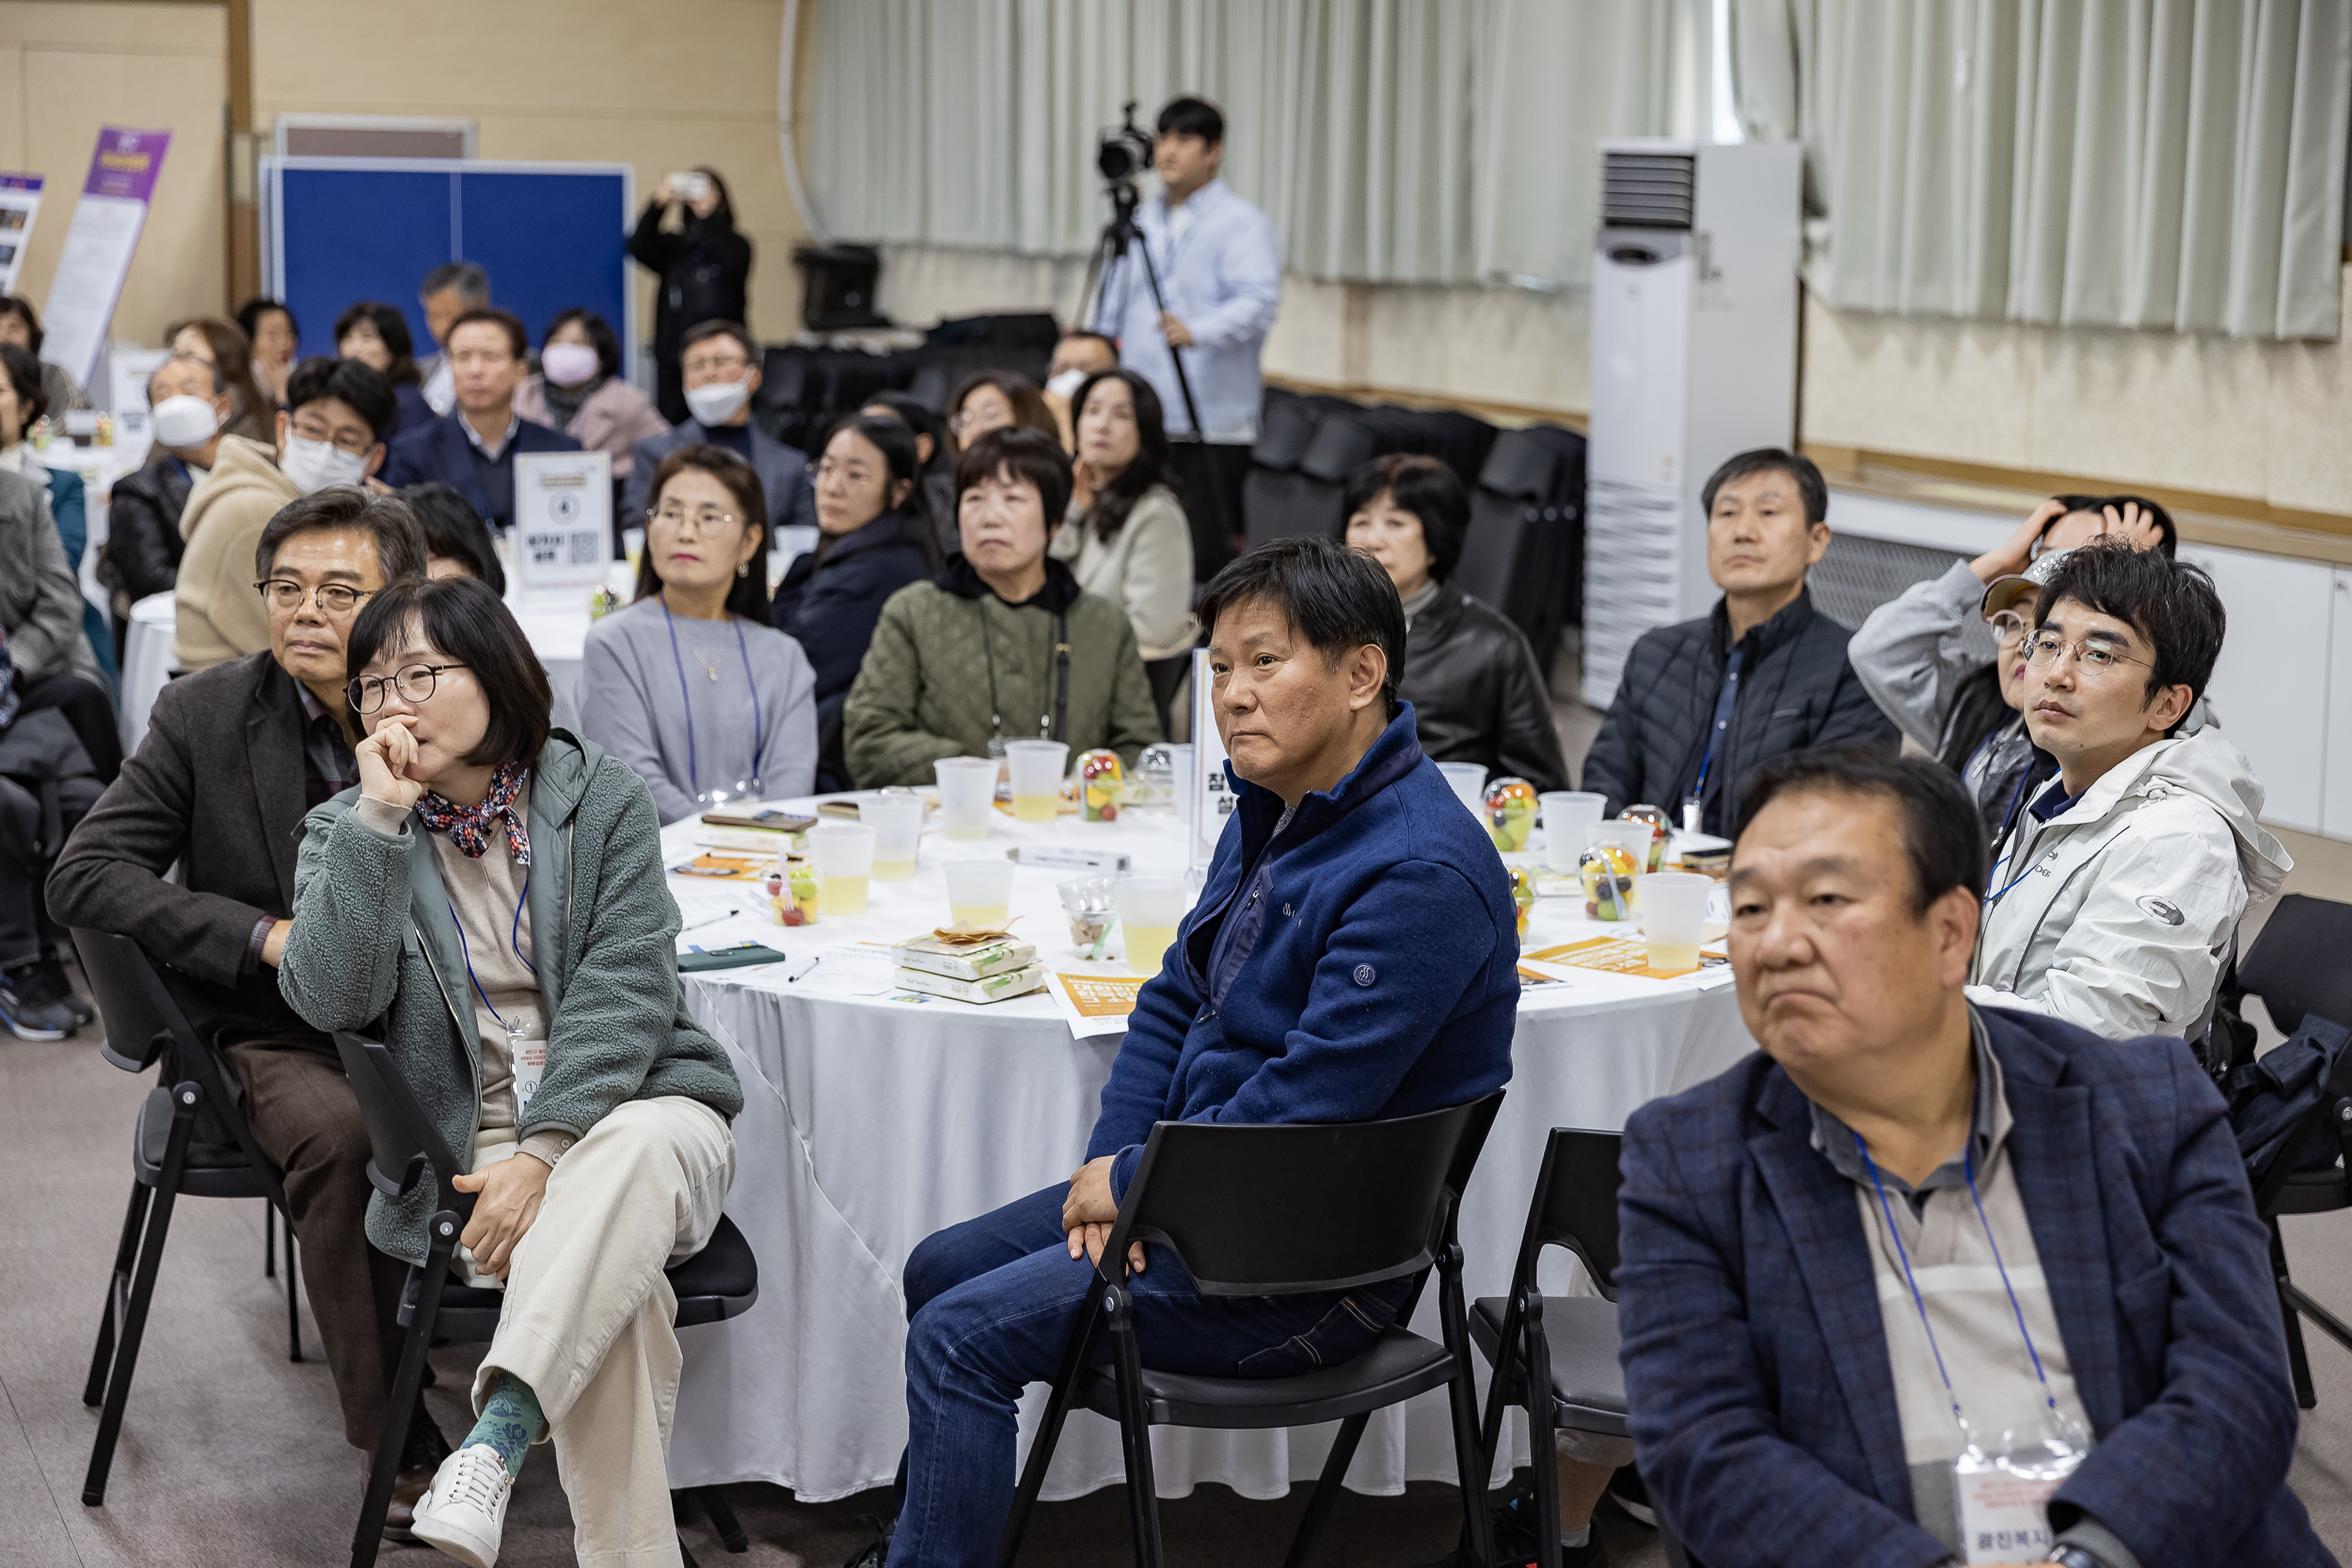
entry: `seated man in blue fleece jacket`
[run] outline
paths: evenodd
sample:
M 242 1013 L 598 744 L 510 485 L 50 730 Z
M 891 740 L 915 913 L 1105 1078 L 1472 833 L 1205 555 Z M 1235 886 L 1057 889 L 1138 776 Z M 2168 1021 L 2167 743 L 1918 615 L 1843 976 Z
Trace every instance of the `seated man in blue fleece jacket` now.
M 1085 1163 L 1070 1180 L 928 1239 L 907 1263 L 909 1438 L 895 1539 L 862 1552 L 857 1568 L 993 1564 L 1014 1485 L 1017 1399 L 1026 1384 L 1053 1377 L 1101 1247 L 1153 1123 L 1162 1119 L 1248 1123 L 1339 1122 L 1398 1117 L 1462 1103 L 1506 1082 L 1518 991 L 1515 918 L 1507 877 L 1489 839 L 1420 750 L 1412 709 L 1394 696 L 1406 631 L 1396 593 L 1377 564 L 1326 539 L 1296 536 L 1263 546 L 1222 570 L 1202 598 L 1217 721 L 1237 799 L 1199 901 L 1140 997 L 1104 1095 Z M 1286 1376 L 1358 1355 L 1396 1314 L 1409 1281 L 1319 1296 L 1204 1300 L 1173 1255 L 1155 1245 L 1130 1251 L 1138 1338 L 1146 1366 L 1207 1376 Z

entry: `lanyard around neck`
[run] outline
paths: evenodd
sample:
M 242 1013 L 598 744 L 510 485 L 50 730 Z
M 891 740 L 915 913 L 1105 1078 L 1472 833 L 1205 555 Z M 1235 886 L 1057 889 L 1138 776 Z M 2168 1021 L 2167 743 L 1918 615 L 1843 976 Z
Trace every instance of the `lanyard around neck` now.
M 512 1037 L 517 1026 L 508 1022 L 489 1000 L 470 961 L 469 947 L 462 922 L 457 915 L 453 902 L 444 898 L 461 945 L 461 956 L 468 970 L 469 981 L 486 1010 Z M 517 899 L 510 930 L 510 942 L 517 958 L 535 978 L 537 971 L 530 957 L 522 954 L 519 947 L 519 917 L 526 906 L 531 878 L 530 870 L 526 868 L 525 882 Z
M 690 794 L 699 797 L 698 757 L 690 689 L 683 668 L 675 619 L 667 608 L 666 597 L 659 596 L 668 627 L 675 672 L 679 682 L 689 746 Z M 738 636 L 739 654 L 752 697 L 755 740 L 752 777 L 760 777 L 764 754 L 764 720 L 758 689 L 748 658 L 747 644 L 739 617 L 730 615 Z

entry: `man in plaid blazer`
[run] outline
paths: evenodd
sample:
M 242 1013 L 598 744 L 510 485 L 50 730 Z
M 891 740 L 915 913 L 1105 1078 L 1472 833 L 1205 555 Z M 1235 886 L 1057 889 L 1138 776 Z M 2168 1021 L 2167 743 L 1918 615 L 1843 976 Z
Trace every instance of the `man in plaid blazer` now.
M 1620 1315 L 1632 1434 L 1652 1501 L 1700 1560 L 1709 1564 L 1848 1563 L 1924 1568 L 1959 1561 L 2058 1561 L 2075 1568 L 2331 1564 L 2286 1480 L 2297 1425 L 2266 1246 L 2221 1099 L 2179 1038 L 2104 1039 L 2048 1017 L 1972 1007 L 1963 995 L 1985 862 L 1978 818 L 1955 778 L 1931 764 L 1813 752 L 1774 759 L 1746 784 L 1731 875 L 1732 954 L 1743 1015 L 1764 1053 L 1629 1118 L 1623 1157 Z M 2067 1433 L 2083 1457 L 2019 1529 L 1994 1531 L 1961 1454 L 1971 1434 L 1986 1452 L 2022 1449 L 2041 1432 Z

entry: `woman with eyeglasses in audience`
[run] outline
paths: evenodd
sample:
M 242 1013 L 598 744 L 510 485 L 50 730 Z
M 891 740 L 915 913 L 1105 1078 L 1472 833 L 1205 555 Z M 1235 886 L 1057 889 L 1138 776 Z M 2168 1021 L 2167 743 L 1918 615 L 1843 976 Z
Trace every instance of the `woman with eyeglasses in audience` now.
M 696 444 L 664 456 L 653 475 L 635 602 L 592 625 L 586 638 L 580 690 L 582 733 L 644 778 L 663 825 L 707 810 L 760 799 L 804 795 L 813 788 L 818 752 L 814 673 L 801 644 L 768 625 L 766 499 L 751 465 L 724 449 Z
M 359 360 L 384 375 L 392 387 L 398 404 L 398 418 L 393 428 L 395 434 L 420 427 L 437 417 L 422 392 L 422 375 L 413 357 L 413 341 L 405 317 L 396 307 L 378 301 L 359 301 L 345 309 L 334 325 L 336 356 Z
M 1057 436 L 1032 429 L 1000 429 L 983 436 L 958 459 L 961 549 L 934 578 L 904 587 L 886 603 L 844 710 L 845 742 L 849 768 L 859 787 L 930 784 L 935 761 L 946 757 L 1000 755 L 1006 741 L 1043 738 L 1067 743 L 1072 757 L 1095 747 L 1115 749 L 1130 768 L 1141 748 L 1164 738 L 1128 617 L 1116 604 L 1082 590 L 1067 565 L 1048 554 L 1049 541 L 1067 507 L 1072 468 Z
M 540 356 L 540 372 L 527 378 L 513 400 L 515 414 L 568 434 L 585 449 L 612 452 L 613 479 L 625 480 L 632 470 L 632 450 L 638 441 L 665 434 L 671 427 L 647 398 L 623 376 L 622 347 L 617 336 L 600 315 L 580 307 L 560 311 L 548 327 Z
M 814 667 L 819 754 L 818 788 L 850 787 L 842 748 L 843 709 L 885 602 L 902 588 L 931 576 L 940 563 L 919 482 L 919 449 L 915 436 L 897 417 L 862 413 L 841 421 L 826 438 L 819 460 L 811 466 L 819 530 L 818 546 L 795 560 L 775 594 L 771 623 L 799 644 Z
M 251 344 L 243 329 L 231 321 L 200 316 L 170 325 L 166 330 L 165 341 L 173 353 L 190 356 L 212 364 L 231 399 L 231 413 L 222 428 L 225 434 L 260 441 L 272 440 L 280 402 L 264 389 L 254 375 Z
M 548 678 L 506 608 L 479 581 L 407 578 L 374 594 L 351 627 L 349 704 L 364 734 L 354 749 L 360 782 L 305 817 L 278 987 L 296 1012 L 319 1030 L 378 1029 L 406 1085 L 464 1166 L 449 1184 L 474 1198 L 456 1261 L 468 1281 L 504 1288 L 498 1329 L 472 1382 L 473 1426 L 413 1507 L 415 1537 L 473 1565 L 495 1562 L 512 1485 L 533 1441 L 551 1435 L 583 1561 L 653 1560 L 675 1547 L 664 1453 L 681 1364 L 663 1267 L 706 1246 L 718 1226 L 736 1164 L 730 1122 L 743 1105 L 726 1053 L 684 1012 L 674 949 L 681 920 L 667 889 L 656 811 L 639 776 L 595 745 L 550 726 Z M 379 1250 L 421 1264 L 440 1193 L 430 1176 L 403 1198 L 373 1196 L 366 1229 Z
M 2034 766 L 2034 748 L 2022 713 L 2026 643 L 2039 591 L 2068 551 L 2099 536 L 2110 535 L 2172 556 L 2177 531 L 2167 511 L 2145 497 L 2065 495 L 2046 499 L 2002 545 L 1972 561 L 1957 562 L 1941 577 L 1917 582 L 1867 616 L 1850 642 L 1849 660 L 1865 690 L 1907 736 L 1961 776 L 1989 832 L 2000 832 Z M 1984 661 L 1967 632 L 1971 621 L 1989 628 L 1995 657 Z M 2201 701 L 2181 726 L 2190 734 L 2211 720 Z
M 1524 632 L 1499 610 L 1465 594 L 1452 581 L 1470 525 L 1470 502 L 1453 468 L 1429 455 L 1395 454 L 1368 462 L 1351 474 L 1344 491 L 1344 543 L 1374 557 L 1397 589 L 1405 613 L 1408 638 L 1398 694 L 1413 705 L 1419 739 L 1432 760 L 1482 764 L 1493 777 L 1522 777 L 1542 792 L 1571 787 L 1545 682 Z

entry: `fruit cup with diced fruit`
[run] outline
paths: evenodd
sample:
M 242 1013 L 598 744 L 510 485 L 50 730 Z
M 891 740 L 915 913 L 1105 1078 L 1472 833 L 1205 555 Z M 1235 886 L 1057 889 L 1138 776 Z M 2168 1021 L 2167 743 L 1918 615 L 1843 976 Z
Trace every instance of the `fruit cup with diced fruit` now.
M 1620 820 L 1627 822 L 1641 822 L 1649 825 L 1651 836 L 1646 865 L 1643 869 L 1647 872 L 1657 872 L 1663 869 L 1671 839 L 1668 818 L 1662 809 L 1655 805 L 1638 803 L 1628 806 L 1620 815 Z
M 1517 934 L 1523 943 L 1527 934 L 1530 914 L 1536 901 L 1536 894 L 1534 872 L 1526 867 L 1510 867 Z
M 783 923 L 788 926 L 810 924 L 817 920 L 818 911 L 818 879 L 813 868 L 803 864 L 794 868 L 789 879 L 790 905 L 783 912 Z
M 1499 851 L 1511 852 L 1524 849 L 1538 809 L 1538 793 L 1525 779 L 1507 777 L 1494 781 L 1486 789 L 1483 800 L 1489 833 Z
M 1095 749 L 1084 752 L 1078 759 L 1076 768 L 1080 783 L 1083 819 L 1091 822 L 1117 821 L 1123 794 L 1123 767 L 1117 753 L 1107 749 Z
M 1585 896 L 1586 918 L 1615 923 L 1630 918 L 1630 894 L 1637 868 L 1633 854 L 1616 843 L 1594 844 L 1583 852 L 1580 862 L 1580 874 Z

